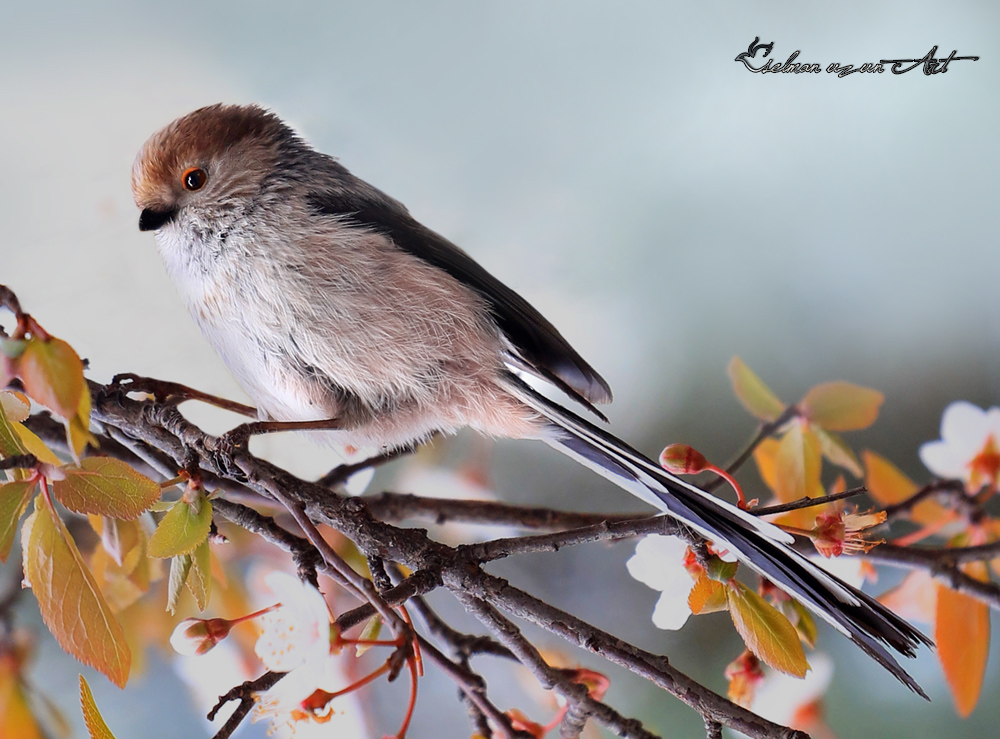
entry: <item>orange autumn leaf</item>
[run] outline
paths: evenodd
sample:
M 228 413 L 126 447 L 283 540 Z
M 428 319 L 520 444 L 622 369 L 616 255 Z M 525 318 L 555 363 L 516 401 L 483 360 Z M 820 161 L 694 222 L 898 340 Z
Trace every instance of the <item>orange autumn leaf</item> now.
M 762 480 L 769 489 L 776 492 L 778 475 L 777 466 L 778 451 L 780 447 L 780 443 L 777 439 L 771 438 L 767 438 L 762 441 L 753 452 L 753 457 Z
M 25 575 L 38 602 L 42 618 L 62 648 L 80 661 L 102 672 L 116 685 L 123 688 L 128 679 L 131 657 L 123 630 L 100 591 L 64 524 L 38 496 L 35 509 L 22 526 L 23 560 Z
M 815 433 L 802 423 L 794 423 L 780 442 L 777 460 L 776 494 L 781 502 L 792 502 L 805 497 L 815 497 L 823 493 L 820 481 L 821 458 L 820 445 Z
M 82 361 L 70 345 L 64 341 L 51 337 L 47 340 L 31 339 L 18 362 L 18 370 L 27 393 L 30 397 L 66 419 L 71 419 L 78 413 L 82 395 L 86 389 Z
M 703 574 L 696 579 L 688 598 L 688 605 L 694 615 L 716 612 L 727 609 L 726 585 Z
M 116 739 L 105 722 L 97 706 L 90 688 L 84 677 L 79 675 L 81 708 L 86 726 L 91 739 Z
M 899 503 L 911 497 L 919 490 L 919 486 L 887 459 L 872 451 L 866 449 L 862 455 L 867 472 L 866 485 L 873 498 L 883 506 L 887 506 Z M 919 502 L 911 509 L 910 518 L 915 522 L 924 526 L 939 522 L 942 517 L 954 517 L 954 513 L 949 511 L 933 500 L 927 499 Z
M 29 704 L 28 695 L 21 677 L 17 660 L 8 654 L 0 657 L 0 737 L 15 737 L 19 739 L 45 739 L 45 735 L 34 715 Z
M 979 699 L 989 650 L 990 632 L 989 607 L 984 603 L 938 583 L 935 625 L 935 640 L 937 644 L 938 655 L 954 698 L 957 711 L 963 718 L 971 714 Z M 963 569 L 978 580 L 988 581 L 989 577 L 985 563 L 977 562 L 966 565 Z
M 837 381 L 814 386 L 798 404 L 804 415 L 812 422 L 829 431 L 847 431 L 868 428 L 876 419 L 885 395 L 876 390 L 841 381 Z

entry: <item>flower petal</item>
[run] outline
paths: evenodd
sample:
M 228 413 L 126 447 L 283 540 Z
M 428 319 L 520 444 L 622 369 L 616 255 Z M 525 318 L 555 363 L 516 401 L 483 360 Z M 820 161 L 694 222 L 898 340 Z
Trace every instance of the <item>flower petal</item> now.
M 690 590 L 690 577 L 688 590 L 682 593 L 665 591 L 661 595 L 657 602 L 652 615 L 652 622 L 658 628 L 666 630 L 677 630 L 682 628 L 692 613 L 688 601 L 688 594 Z
M 626 566 L 630 575 L 635 579 L 653 589 L 663 591 L 677 590 L 680 585 L 686 596 L 694 582 L 682 563 L 687 549 L 687 543 L 678 537 L 670 536 L 651 535 L 643 538 L 636 546 L 635 554 L 627 561 Z

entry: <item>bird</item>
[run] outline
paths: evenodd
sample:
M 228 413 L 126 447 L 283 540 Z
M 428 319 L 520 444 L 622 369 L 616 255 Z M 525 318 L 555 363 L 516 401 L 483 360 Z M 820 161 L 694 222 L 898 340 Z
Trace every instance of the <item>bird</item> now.
M 913 658 L 919 645 L 933 645 L 925 635 L 870 596 L 838 579 L 794 549 L 792 535 L 670 473 L 612 433 L 535 389 L 539 383 L 559 391 L 602 422 L 608 421 L 596 406 L 613 400 L 610 385 L 538 311 L 449 240 L 414 219 L 404 205 L 348 171 L 336 158 L 318 151 L 273 112 L 260 106 L 215 104 L 184 115 L 153 134 L 140 149 L 132 169 L 132 189 L 142 231 L 151 231 L 166 268 L 199 328 L 256 404 L 262 428 L 323 428 L 342 445 L 395 451 L 468 426 L 488 436 L 542 440 L 731 553 L 843 634 L 915 693 L 928 697 L 889 651 Z

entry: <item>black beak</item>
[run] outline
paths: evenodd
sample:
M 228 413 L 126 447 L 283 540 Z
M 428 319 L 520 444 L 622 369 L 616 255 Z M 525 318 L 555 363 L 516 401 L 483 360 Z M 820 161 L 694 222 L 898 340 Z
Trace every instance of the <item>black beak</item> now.
M 163 210 L 156 210 L 148 208 L 142 210 L 139 220 L 139 230 L 144 231 L 157 230 L 175 217 L 177 213 L 177 209 Z

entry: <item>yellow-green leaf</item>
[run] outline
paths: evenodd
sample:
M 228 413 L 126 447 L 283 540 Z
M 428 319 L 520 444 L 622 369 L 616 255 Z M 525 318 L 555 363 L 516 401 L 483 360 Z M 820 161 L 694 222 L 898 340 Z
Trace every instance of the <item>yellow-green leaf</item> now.
M 919 490 L 919 486 L 888 460 L 875 452 L 866 449 L 862 455 L 867 473 L 865 483 L 872 497 L 883 506 L 887 506 L 899 503 L 910 498 Z M 910 511 L 910 518 L 917 523 L 925 526 L 938 523 L 944 517 L 953 518 L 957 515 L 932 499 L 925 499 L 917 503 Z
M 778 418 L 785 409 L 785 405 L 777 397 L 739 357 L 734 357 L 728 367 L 728 373 L 732 383 L 735 395 L 749 412 L 757 418 L 767 421 L 772 421 Z
M 80 698 L 82 711 L 85 723 L 91 739 L 116 739 L 105 722 L 97 707 L 90 688 L 84 677 L 80 674 Z
M 787 618 L 755 592 L 737 581 L 727 591 L 731 615 L 736 628 L 749 650 L 766 664 L 779 671 L 798 677 L 804 677 L 809 668 L 799 636 Z
M 688 604 L 693 614 L 697 615 L 725 610 L 727 606 L 727 587 L 721 582 L 702 575 L 696 579 L 688 598 Z
M 26 520 L 22 530 L 25 575 L 36 597 L 44 621 L 63 649 L 82 662 L 102 672 L 116 685 L 123 688 L 128 678 L 131 656 L 122 628 L 111 611 L 62 521 L 38 497 L 34 512 Z
M 837 433 L 829 431 L 819 426 L 814 426 L 810 429 L 815 433 L 819 441 L 822 454 L 832 463 L 847 470 L 854 476 L 860 478 L 864 474 L 859 460 L 853 451 Z
M 133 519 L 150 508 L 160 495 L 160 487 L 156 482 L 138 472 L 125 462 L 108 457 L 90 457 L 81 461 L 79 466 L 65 467 L 66 479 L 53 481 L 53 491 L 61 503 L 74 512 L 96 514 L 121 519 Z
M 186 580 L 186 585 L 193 596 L 200 612 L 204 611 L 209 601 L 211 589 L 211 563 L 209 542 L 207 538 L 194 549 L 191 559 L 191 568 Z
M 814 649 L 818 633 L 816 623 L 812 614 L 797 600 L 791 599 L 781 601 L 781 612 L 789 618 L 800 638 L 808 646 Z
M 85 387 L 82 361 L 70 345 L 64 341 L 51 337 L 47 340 L 32 339 L 18 361 L 18 369 L 28 396 L 68 420 L 77 414 Z
M 58 466 L 64 463 L 35 433 L 26 427 L 20 424 L 14 424 L 14 430 L 23 447 L 28 453 L 32 454 L 41 462 Z
M 189 576 L 192 565 L 192 557 L 189 553 L 171 558 L 171 561 L 168 582 L 168 590 L 167 609 L 171 615 L 175 613 L 178 603 L 186 581 Z
M 805 497 L 814 497 L 822 494 L 820 479 L 821 457 L 819 440 L 813 430 L 802 423 L 793 423 L 782 439 L 778 450 L 775 491 L 780 501 L 786 503 L 795 501 Z
M 955 700 L 957 712 L 964 718 L 972 712 L 979 699 L 989 651 L 990 633 L 989 607 L 980 601 L 938 583 L 935 625 L 935 639 L 941 664 Z M 971 563 L 964 568 L 972 576 L 985 581 L 989 579 L 985 563 Z
M 84 451 L 88 445 L 96 449 L 99 445 L 97 438 L 89 431 L 89 421 L 91 413 L 91 399 L 89 391 L 86 387 L 81 395 L 77 414 L 68 420 L 66 425 L 67 439 L 74 460 L 79 462 Z
M 847 431 L 868 428 L 876 419 L 885 395 L 875 390 L 841 381 L 816 385 L 808 392 L 799 405 L 803 413 L 814 423 L 830 431 Z
M 376 614 L 367 621 L 358 639 L 363 642 L 376 641 L 380 635 L 383 622 L 381 617 Z M 356 656 L 360 657 L 372 647 L 372 644 L 361 643 L 356 646 Z
M 208 537 L 212 518 L 212 505 L 203 495 L 198 495 L 190 505 L 184 499 L 178 500 L 164 516 L 149 540 L 148 551 L 151 557 L 164 558 L 191 553 Z
M 10 552 L 17 529 L 17 525 L 28 504 L 35 490 L 36 482 L 20 480 L 0 485 L 0 562 L 6 562 Z
M 6 412 L 5 406 L 0 405 L 0 458 L 18 455 L 27 453 L 16 431 L 18 424 L 9 419 Z

